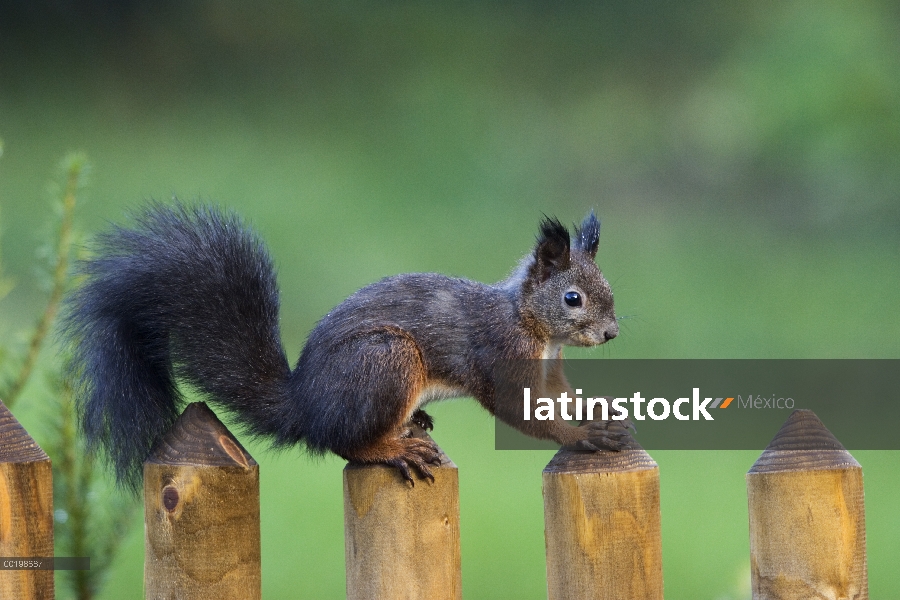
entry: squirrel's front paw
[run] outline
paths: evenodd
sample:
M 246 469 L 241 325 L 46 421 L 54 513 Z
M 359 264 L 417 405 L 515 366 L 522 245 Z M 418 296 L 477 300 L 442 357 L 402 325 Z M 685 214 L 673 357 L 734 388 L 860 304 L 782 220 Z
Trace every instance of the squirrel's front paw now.
M 428 464 L 437 466 L 441 465 L 441 454 L 436 445 L 432 442 L 416 438 L 402 438 L 398 440 L 403 446 L 403 452 L 395 457 L 385 460 L 384 464 L 396 467 L 405 480 L 414 486 L 415 482 L 409 467 L 414 467 L 422 477 L 428 479 L 433 483 L 435 479 Z
M 433 418 L 422 409 L 418 409 L 411 415 L 410 422 L 418 426 L 425 431 L 432 431 L 434 426 Z
M 593 451 L 609 450 L 620 451 L 629 447 L 628 440 L 630 438 L 628 429 L 634 430 L 634 426 L 629 420 L 610 420 L 606 421 L 592 421 L 579 426 L 586 434 L 585 438 L 578 441 L 574 446 L 579 449 Z

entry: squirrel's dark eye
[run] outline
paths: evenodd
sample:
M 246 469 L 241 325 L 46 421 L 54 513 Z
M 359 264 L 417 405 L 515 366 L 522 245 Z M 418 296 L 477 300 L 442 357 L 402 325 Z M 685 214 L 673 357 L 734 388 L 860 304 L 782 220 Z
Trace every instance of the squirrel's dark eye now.
M 564 299 L 566 304 L 571 307 L 578 307 L 582 305 L 582 300 L 581 295 L 577 292 L 573 291 L 565 292 Z

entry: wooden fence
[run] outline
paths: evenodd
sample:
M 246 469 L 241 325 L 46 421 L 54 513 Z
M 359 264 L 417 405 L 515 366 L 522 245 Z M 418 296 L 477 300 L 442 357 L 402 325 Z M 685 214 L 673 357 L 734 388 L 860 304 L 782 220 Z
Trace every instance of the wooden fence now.
M 258 465 L 204 403 L 193 403 L 184 412 L 144 465 L 146 598 L 214 599 L 253 599 L 261 596 L 259 481 Z M 863 600 L 868 599 L 862 469 L 811 411 L 795 410 L 747 474 L 753 600 L 814 598 Z M 657 600 L 663 598 L 659 468 L 646 452 L 638 447 L 618 453 L 585 453 L 560 450 L 543 471 L 548 591 L 550 600 L 573 599 Z M 344 471 L 344 497 L 347 594 L 349 599 L 457 599 L 461 597 L 458 480 L 456 466 L 444 455 L 442 465 L 434 470 L 435 483 L 408 486 L 392 468 L 349 464 Z M 52 484 L 49 459 L 0 402 L 0 557 L 52 557 Z M 44 570 L 0 570 L 0 598 L 53 599 L 53 572 Z

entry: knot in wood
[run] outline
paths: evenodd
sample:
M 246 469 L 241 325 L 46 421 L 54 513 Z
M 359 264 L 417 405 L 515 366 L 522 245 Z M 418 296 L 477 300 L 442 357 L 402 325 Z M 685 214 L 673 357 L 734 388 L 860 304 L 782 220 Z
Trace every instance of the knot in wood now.
M 177 506 L 179 501 L 179 491 L 173 486 L 169 485 L 164 488 L 162 493 L 163 505 L 168 512 L 173 512 Z

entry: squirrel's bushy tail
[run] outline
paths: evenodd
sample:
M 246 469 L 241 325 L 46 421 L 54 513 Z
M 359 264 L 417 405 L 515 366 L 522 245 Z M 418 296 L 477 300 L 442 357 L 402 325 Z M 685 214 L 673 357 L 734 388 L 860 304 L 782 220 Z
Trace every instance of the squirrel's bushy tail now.
M 117 227 L 97 238 L 94 257 L 82 263 L 83 285 L 68 298 L 61 333 L 71 348 L 77 407 L 88 442 L 107 451 L 120 483 L 137 486 L 142 464 L 155 441 L 174 423 L 183 401 L 174 380 L 181 379 L 203 393 L 210 402 L 239 413 L 252 435 L 269 435 L 277 430 L 277 407 L 284 404 L 290 371 L 280 339 L 278 322 L 279 300 L 273 264 L 262 242 L 233 215 L 208 206 L 153 204 L 138 215 L 134 228 Z

